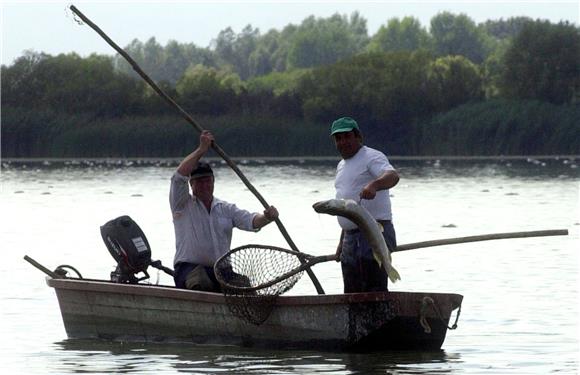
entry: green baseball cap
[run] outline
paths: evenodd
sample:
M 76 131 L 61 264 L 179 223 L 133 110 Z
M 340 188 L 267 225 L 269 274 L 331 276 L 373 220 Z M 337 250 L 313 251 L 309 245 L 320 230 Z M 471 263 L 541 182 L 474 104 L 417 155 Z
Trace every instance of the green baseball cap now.
M 345 132 L 349 132 L 355 129 L 360 130 L 358 125 L 356 121 L 353 119 L 349 117 L 343 117 L 338 119 L 333 122 L 331 128 L 331 132 L 330 134 L 331 136 L 337 133 Z

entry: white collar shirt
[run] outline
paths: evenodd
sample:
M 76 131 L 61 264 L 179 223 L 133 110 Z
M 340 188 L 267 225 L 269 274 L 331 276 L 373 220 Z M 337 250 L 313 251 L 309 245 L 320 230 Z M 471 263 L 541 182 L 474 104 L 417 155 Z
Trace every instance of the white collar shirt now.
M 253 226 L 253 219 L 256 214 L 237 208 L 235 204 L 229 203 L 213 197 L 209 213 L 203 203 L 189 192 L 189 177 L 180 175 L 176 171 L 171 180 L 170 199 L 170 206 L 172 211 L 176 242 L 176 252 L 174 260 L 174 265 L 180 262 L 192 263 L 212 267 L 218 258 L 230 250 L 232 235 L 233 227 L 248 231 L 258 231 Z

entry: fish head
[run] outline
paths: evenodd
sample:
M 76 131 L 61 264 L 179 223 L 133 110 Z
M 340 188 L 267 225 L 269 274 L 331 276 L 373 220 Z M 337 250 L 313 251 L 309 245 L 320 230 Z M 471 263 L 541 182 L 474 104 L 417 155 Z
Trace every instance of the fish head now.
M 344 212 L 354 205 L 355 206 L 359 205 L 353 200 L 349 199 L 330 199 L 328 200 L 320 201 L 313 204 L 313 209 L 318 213 L 323 213 L 331 215 L 338 215 L 342 216 Z

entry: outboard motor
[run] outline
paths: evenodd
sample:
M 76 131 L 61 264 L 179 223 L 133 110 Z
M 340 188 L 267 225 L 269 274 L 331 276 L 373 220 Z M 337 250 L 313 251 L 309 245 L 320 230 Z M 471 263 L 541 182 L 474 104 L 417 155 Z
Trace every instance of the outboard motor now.
M 110 253 L 117 262 L 117 267 L 111 274 L 111 281 L 119 283 L 136 283 L 149 278 L 147 271 L 149 265 L 162 270 L 171 275 L 174 275 L 172 270 L 162 266 L 160 261 L 152 261 L 150 246 L 141 228 L 128 216 L 124 215 L 110 221 L 100 227 L 101 235 Z M 142 273 L 145 275 L 139 278 L 135 275 Z

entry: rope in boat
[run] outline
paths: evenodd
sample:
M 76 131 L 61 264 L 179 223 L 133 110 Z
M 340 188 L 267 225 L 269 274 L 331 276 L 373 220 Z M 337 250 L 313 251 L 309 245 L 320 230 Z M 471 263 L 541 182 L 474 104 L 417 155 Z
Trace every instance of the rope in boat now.
M 68 265 L 59 265 L 53 272 L 58 275 L 59 275 L 64 278 L 66 278 L 68 273 L 67 269 L 74 271 L 77 275 L 79 279 L 83 279 L 82 275 L 80 273 L 77 269 L 72 266 Z
M 423 298 L 420 313 L 420 317 L 419 321 L 421 325 L 424 329 L 425 333 L 431 333 L 431 328 L 426 318 L 427 307 L 431 306 L 443 324 L 450 330 L 456 330 L 458 321 L 461 311 L 461 305 L 459 305 L 458 310 L 455 321 L 452 326 L 448 326 L 443 317 L 440 310 L 431 297 L 425 296 Z

